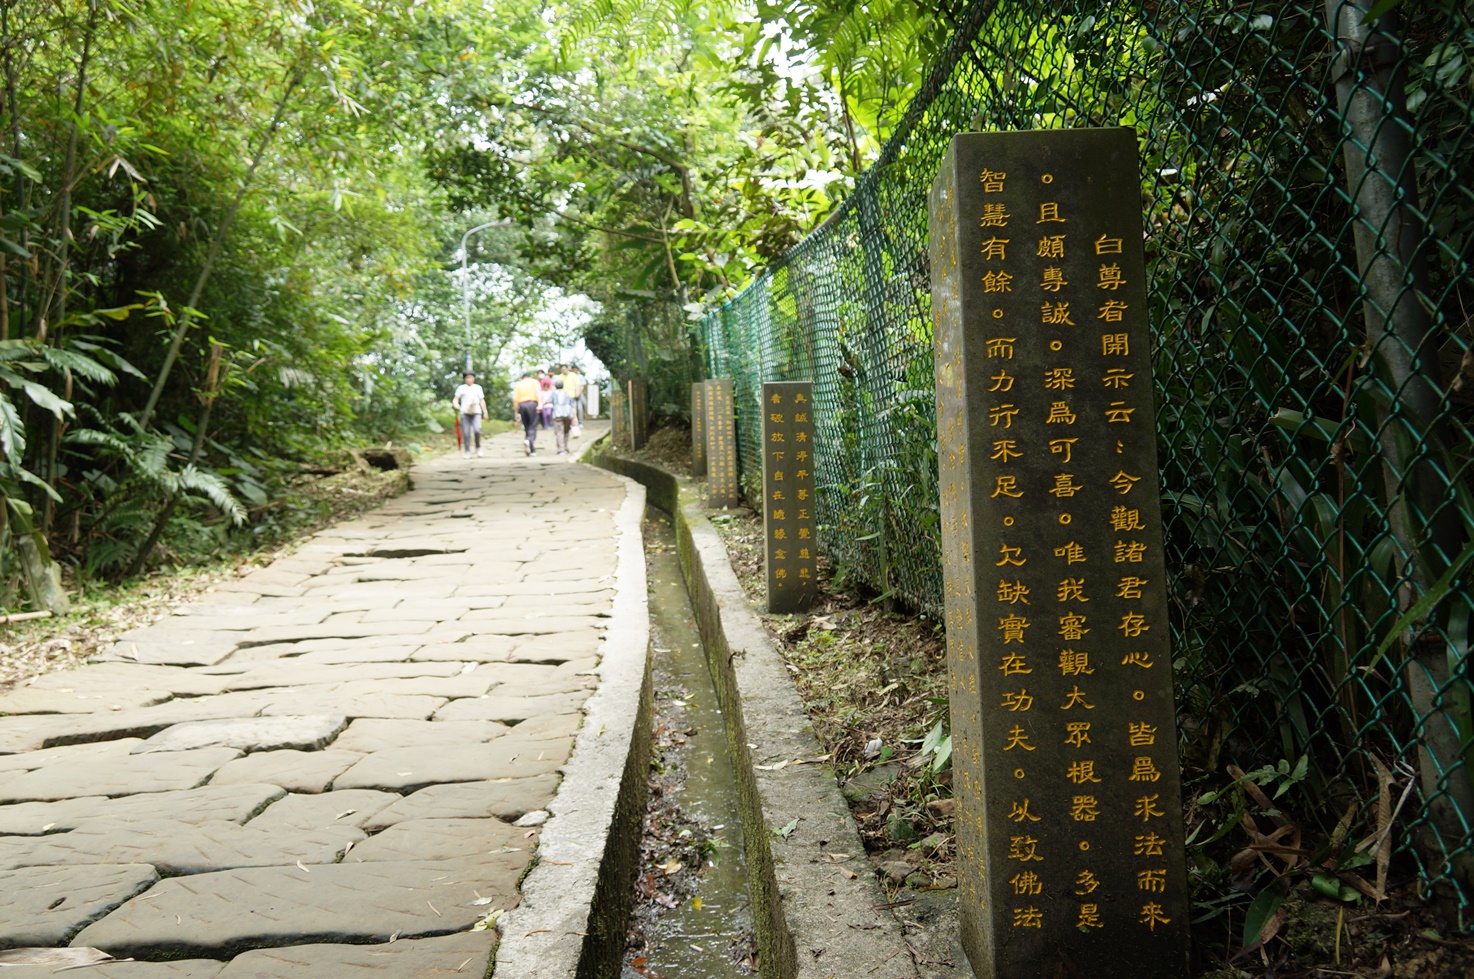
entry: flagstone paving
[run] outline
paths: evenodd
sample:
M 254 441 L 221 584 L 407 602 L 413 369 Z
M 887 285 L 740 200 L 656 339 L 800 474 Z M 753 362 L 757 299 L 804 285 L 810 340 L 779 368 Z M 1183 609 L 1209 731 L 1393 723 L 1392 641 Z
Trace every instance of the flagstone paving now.
M 95 663 L 0 693 L 0 949 L 73 946 L 137 961 L 91 965 L 86 975 L 124 979 L 485 975 L 497 940 L 484 918 L 518 903 L 518 881 L 534 860 L 542 821 L 556 800 L 586 702 L 597 686 L 601 640 L 615 605 L 616 515 L 627 485 L 603 471 L 550 454 L 526 460 L 514 434 L 489 441 L 484 459 L 446 457 L 415 468 L 414 490 L 367 515 L 317 534 L 292 553 L 119 640 Z M 17 979 L 53 974 L 54 964 L 4 968 Z

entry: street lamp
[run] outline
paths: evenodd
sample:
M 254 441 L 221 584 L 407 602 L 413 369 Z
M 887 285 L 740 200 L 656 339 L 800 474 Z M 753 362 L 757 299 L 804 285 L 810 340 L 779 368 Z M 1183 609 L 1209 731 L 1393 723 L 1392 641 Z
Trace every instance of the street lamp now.
M 508 226 L 513 223 L 510 218 L 497 221 L 484 223 L 470 229 L 462 236 L 460 244 L 462 286 L 463 296 L 463 317 L 465 333 L 468 345 L 466 349 L 465 372 L 472 372 L 471 350 L 469 345 L 470 323 L 469 282 L 467 271 L 468 241 L 471 235 L 488 228 Z

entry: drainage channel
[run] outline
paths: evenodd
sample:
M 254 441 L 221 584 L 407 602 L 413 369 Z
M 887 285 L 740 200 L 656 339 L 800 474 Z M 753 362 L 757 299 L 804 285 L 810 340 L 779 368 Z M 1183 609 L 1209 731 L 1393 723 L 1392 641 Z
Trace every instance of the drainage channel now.
M 671 519 L 657 510 L 647 508 L 644 529 L 650 604 L 654 708 L 652 759 L 639 867 L 623 979 L 734 979 L 755 974 L 755 950 L 736 781 L 727 755 L 723 722 L 681 574 Z

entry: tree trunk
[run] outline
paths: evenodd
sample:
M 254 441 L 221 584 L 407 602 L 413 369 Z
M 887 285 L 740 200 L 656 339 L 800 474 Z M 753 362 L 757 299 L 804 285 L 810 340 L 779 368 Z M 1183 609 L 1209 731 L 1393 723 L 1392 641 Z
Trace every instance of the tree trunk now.
M 272 119 L 258 142 L 240 188 L 228 207 L 211 242 L 205 262 L 195 282 L 185 309 L 181 311 L 166 357 L 140 418 L 140 428 L 146 429 L 152 420 L 159 401 L 193 319 L 192 311 L 197 305 L 217 259 L 225 237 L 251 184 L 262 157 L 279 127 L 291 96 L 302 75 L 302 69 L 295 67 L 288 79 Z
M 1460 549 L 1464 537 L 1455 508 L 1442 504 L 1443 489 L 1454 481 L 1443 465 L 1449 442 L 1444 421 L 1445 404 L 1434 335 L 1420 297 L 1429 295 L 1422 246 L 1429 236 L 1419 216 L 1418 191 L 1409 158 L 1406 102 L 1400 65 L 1406 56 L 1394 12 L 1385 13 L 1373 26 L 1365 23 L 1370 0 L 1325 0 L 1326 25 L 1341 52 L 1334 73 L 1346 165 L 1346 181 L 1358 220 L 1353 228 L 1373 382 L 1391 395 L 1389 408 L 1379 411 L 1381 450 L 1388 504 L 1385 516 L 1402 553 L 1400 608 L 1405 611 L 1438 579 Z M 1403 670 L 1415 714 L 1421 782 L 1430 820 L 1437 830 L 1420 841 L 1437 864 L 1445 860 L 1464 887 L 1474 886 L 1474 853 L 1449 853 L 1474 819 L 1474 775 L 1463 765 L 1463 739 L 1456 710 L 1450 710 L 1450 662 L 1461 658 L 1435 630 L 1405 645 Z M 1431 625 L 1436 611 L 1413 628 L 1416 633 Z M 1437 889 L 1443 900 L 1452 900 L 1444 884 Z

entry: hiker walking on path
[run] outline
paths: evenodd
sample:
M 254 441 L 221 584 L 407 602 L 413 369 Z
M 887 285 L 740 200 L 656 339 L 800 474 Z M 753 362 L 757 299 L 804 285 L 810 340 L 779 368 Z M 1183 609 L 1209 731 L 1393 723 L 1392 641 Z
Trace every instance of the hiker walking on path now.
M 585 411 L 584 393 L 585 381 L 574 365 L 563 365 L 563 372 L 561 376 L 564 388 L 572 401 L 574 412 L 572 425 L 574 437 L 580 437 Z
M 552 428 L 552 415 L 549 400 L 553 385 L 551 372 L 547 371 L 539 371 L 537 377 L 541 389 L 540 398 L 540 410 L 543 429 Z
M 527 455 L 532 456 L 536 454 L 535 447 L 536 434 L 540 413 L 541 386 L 531 371 L 526 371 L 514 386 L 512 394 L 513 416 L 513 423 L 520 421 L 523 426 Z
M 568 454 L 569 432 L 574 420 L 574 410 L 573 402 L 565 387 L 565 381 L 560 376 L 554 380 L 549 399 L 558 454 Z
M 464 375 L 463 382 L 454 392 L 451 405 L 458 413 L 463 451 L 463 457 L 470 458 L 472 454 L 472 442 L 474 436 L 474 452 L 477 457 L 481 456 L 482 417 L 489 414 L 483 388 L 475 382 L 474 372 L 467 371 Z

